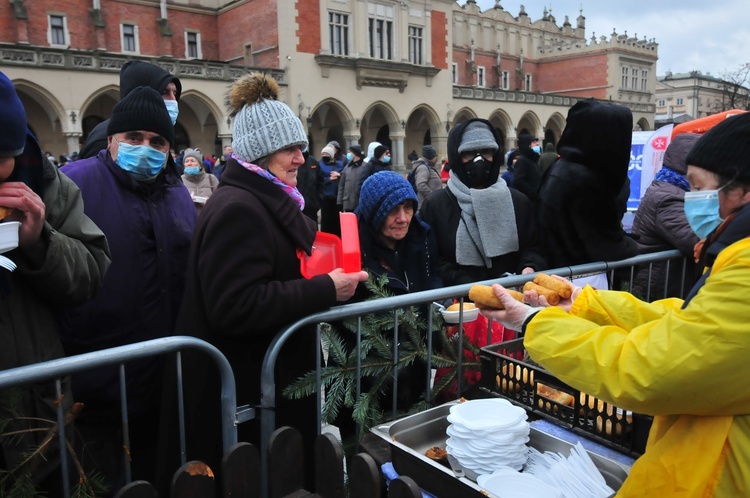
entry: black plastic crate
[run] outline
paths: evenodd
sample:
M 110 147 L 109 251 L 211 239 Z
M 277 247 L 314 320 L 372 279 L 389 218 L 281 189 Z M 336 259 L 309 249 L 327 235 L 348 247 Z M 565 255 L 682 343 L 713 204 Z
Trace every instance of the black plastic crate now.
M 610 404 L 581 392 L 562 382 L 528 358 L 523 345 L 523 339 L 519 338 L 481 348 L 482 375 L 481 379 L 482 389 L 490 395 L 503 397 L 532 412 L 614 449 L 636 457 L 643 454 L 652 420 L 650 416 L 624 411 Z M 559 400 L 551 398 L 545 390 L 544 385 L 562 393 Z

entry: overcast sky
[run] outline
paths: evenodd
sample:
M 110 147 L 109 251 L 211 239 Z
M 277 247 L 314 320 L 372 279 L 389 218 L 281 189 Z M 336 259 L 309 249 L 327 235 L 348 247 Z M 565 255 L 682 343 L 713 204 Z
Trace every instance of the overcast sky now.
M 696 70 L 716 76 L 735 71 L 744 63 L 750 63 L 750 28 L 748 22 L 750 15 L 750 0 L 722 0 L 713 2 L 704 0 L 555 0 L 551 1 L 533 0 L 500 0 L 504 10 L 517 18 L 522 2 L 532 22 L 542 18 L 544 7 L 551 8 L 558 26 L 562 26 L 566 14 L 574 28 L 581 6 L 586 20 L 586 37 L 588 41 L 595 32 L 597 39 L 602 35 L 609 37 L 613 29 L 619 34 L 637 35 L 639 39 L 655 39 L 659 45 L 658 50 L 657 75 L 662 76 L 667 71 L 678 73 Z M 496 0 L 475 0 L 483 12 L 494 7 Z M 458 4 L 464 4 L 466 0 L 460 0 Z

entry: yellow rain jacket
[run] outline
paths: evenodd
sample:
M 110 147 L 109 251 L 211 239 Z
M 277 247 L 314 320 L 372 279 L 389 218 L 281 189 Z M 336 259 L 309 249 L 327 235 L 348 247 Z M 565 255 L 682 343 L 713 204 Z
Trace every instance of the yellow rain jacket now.
M 750 497 L 750 389 L 747 381 L 750 363 L 750 239 L 746 237 L 720 252 L 704 285 L 683 310 L 681 299 L 667 299 L 651 303 L 642 302 L 628 293 L 611 291 L 597 291 L 587 286 L 574 302 L 569 314 L 556 306 L 542 310 L 527 324 L 524 345 L 533 359 L 566 383 L 621 408 L 655 416 L 645 452 L 636 462 L 617 497 Z

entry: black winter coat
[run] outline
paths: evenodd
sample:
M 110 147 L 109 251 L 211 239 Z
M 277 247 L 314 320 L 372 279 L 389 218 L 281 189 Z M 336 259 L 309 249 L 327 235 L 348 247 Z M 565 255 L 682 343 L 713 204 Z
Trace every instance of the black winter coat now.
M 315 224 L 302 214 L 297 204 L 284 191 L 267 180 L 245 169 L 234 160 L 229 159 L 219 187 L 203 210 L 196 226 L 188 266 L 186 289 L 177 325 L 177 333 L 201 338 L 216 346 L 229 360 L 237 383 L 237 401 L 239 405 L 259 403 L 261 366 L 270 341 L 286 326 L 301 318 L 336 304 L 336 291 L 332 279 L 326 274 L 307 279 L 302 278 L 297 250 L 301 248 L 309 253 L 315 236 Z M 218 373 L 202 354 L 188 352 L 184 353 L 186 395 L 186 426 L 189 436 L 188 459 L 200 459 L 216 469 L 221 459 L 221 445 Z M 313 369 L 320 350 L 313 330 L 301 330 L 282 348 L 276 370 L 276 426 L 291 425 L 302 432 L 306 450 L 312 451 L 316 429 L 315 400 L 313 395 L 297 401 L 288 401 L 281 391 L 300 375 Z M 255 419 L 239 426 L 239 440 L 259 444 L 259 420 Z M 313 457 L 309 452 L 306 462 Z
M 520 274 L 524 267 L 531 267 L 538 271 L 547 267 L 539 251 L 537 235 L 535 227 L 533 205 L 523 194 L 510 187 L 510 191 L 514 208 L 519 241 L 519 251 L 492 258 L 492 268 L 459 265 L 456 261 L 456 233 L 458 229 L 460 217 L 460 210 L 457 200 L 448 187 L 432 193 L 425 201 L 420 211 L 421 218 L 432 227 L 436 236 L 438 247 L 440 273 L 445 285 L 449 286 L 502 277 L 505 272 Z
M 560 158 L 549 169 L 540 190 L 537 211 L 538 228 L 544 241 L 545 255 L 551 269 L 600 261 L 614 261 L 634 256 L 638 253 L 636 243 L 623 230 L 621 222 L 623 211 L 622 201 L 617 199 L 627 179 L 632 133 L 632 114 L 626 107 L 589 100 L 577 102 L 568 115 L 568 122 L 559 143 Z

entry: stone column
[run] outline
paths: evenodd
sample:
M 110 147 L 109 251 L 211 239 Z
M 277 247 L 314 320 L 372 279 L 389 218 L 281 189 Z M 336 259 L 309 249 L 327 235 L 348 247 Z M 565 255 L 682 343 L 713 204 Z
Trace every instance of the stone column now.
M 405 136 L 402 132 L 400 134 L 389 137 L 392 142 L 391 153 L 391 157 L 392 169 L 395 171 L 405 171 L 404 158 L 404 140 Z

